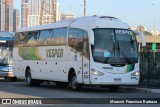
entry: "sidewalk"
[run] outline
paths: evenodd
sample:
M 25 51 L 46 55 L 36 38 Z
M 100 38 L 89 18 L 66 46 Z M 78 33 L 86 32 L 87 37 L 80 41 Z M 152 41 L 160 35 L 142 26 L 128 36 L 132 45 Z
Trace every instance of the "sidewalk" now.
M 146 88 L 132 87 L 128 86 L 121 86 L 120 88 L 127 90 L 132 90 L 142 92 L 152 93 L 156 93 L 160 94 L 160 89 L 156 89 Z

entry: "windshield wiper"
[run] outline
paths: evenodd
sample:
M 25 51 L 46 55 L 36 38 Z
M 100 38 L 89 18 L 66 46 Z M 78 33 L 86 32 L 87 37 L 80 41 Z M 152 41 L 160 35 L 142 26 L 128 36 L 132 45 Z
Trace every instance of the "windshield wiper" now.
M 113 47 L 112 50 L 110 51 L 110 54 L 112 54 L 112 51 L 114 53 L 114 56 L 115 56 L 115 50 L 116 48 L 115 48 L 115 43 L 113 42 Z M 108 57 L 105 59 L 105 63 L 108 62 L 108 61 L 111 57 Z M 114 51 L 114 52 L 113 51 Z
M 9 64 L 0 63 L 0 66 L 9 66 Z
M 9 56 L 9 53 L 7 53 L 1 63 L 5 65 L 9 65 L 10 64 L 5 64 L 5 61 L 8 60 Z
M 120 41 L 116 41 L 118 42 L 118 54 L 120 58 L 120 51 L 122 53 L 124 57 L 127 62 L 127 63 L 131 64 L 132 62 L 127 56 L 122 48 L 120 47 L 119 42 Z

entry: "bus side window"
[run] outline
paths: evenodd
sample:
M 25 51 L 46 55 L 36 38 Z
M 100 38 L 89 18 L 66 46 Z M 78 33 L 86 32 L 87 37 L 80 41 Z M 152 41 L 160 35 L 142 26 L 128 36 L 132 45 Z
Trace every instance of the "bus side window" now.
M 41 32 L 40 30 L 39 40 L 38 41 L 38 45 L 43 46 L 47 46 L 53 44 L 51 43 L 52 41 L 52 33 L 51 35 L 52 30 L 42 30 Z
M 87 32 L 84 32 L 84 34 L 83 38 L 84 36 L 83 41 L 83 55 L 87 58 L 89 59 L 90 58 L 89 51 L 89 41 Z
M 14 46 L 15 47 L 19 46 L 23 46 L 25 42 L 26 34 L 28 33 L 24 33 L 22 32 L 20 33 L 16 33 L 15 37 Z
M 25 46 L 37 46 L 37 43 L 38 31 L 33 31 L 35 32 L 28 32 L 28 34 L 26 38 L 26 42 Z
M 83 40 L 84 36 L 83 38 L 84 34 L 84 31 L 80 29 L 74 28 L 70 28 L 69 31 L 69 39 L 68 37 L 69 41 L 68 39 L 69 45 L 70 46 L 79 52 L 82 53 L 83 45 Z
M 54 28 L 53 39 L 52 41 L 53 45 L 66 45 L 67 43 L 67 28 L 56 28 L 55 30 Z
M 18 47 L 19 41 L 19 37 L 20 33 L 16 33 L 14 43 L 14 47 Z

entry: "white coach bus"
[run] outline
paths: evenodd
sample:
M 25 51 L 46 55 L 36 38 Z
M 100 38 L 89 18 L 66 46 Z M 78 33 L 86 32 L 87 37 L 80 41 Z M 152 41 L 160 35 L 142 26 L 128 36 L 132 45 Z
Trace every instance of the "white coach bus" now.
M 25 78 L 28 85 L 32 86 L 35 85 L 40 85 L 41 82 L 46 81 L 51 81 L 55 82 L 59 86 L 64 86 L 68 84 L 74 90 L 79 90 L 84 85 L 93 85 L 108 86 L 110 90 L 117 90 L 119 85 L 138 85 L 140 77 L 138 50 L 136 35 L 141 36 L 142 40 L 142 45 L 146 46 L 145 45 L 145 39 L 144 34 L 138 31 L 132 31 L 129 26 L 129 25 L 116 18 L 112 17 L 104 16 L 100 17 L 96 16 L 89 17 L 85 17 L 60 21 L 55 23 L 34 27 L 21 29 L 18 31 L 16 33 L 14 45 L 14 58 L 13 69 L 14 75 L 20 78 Z

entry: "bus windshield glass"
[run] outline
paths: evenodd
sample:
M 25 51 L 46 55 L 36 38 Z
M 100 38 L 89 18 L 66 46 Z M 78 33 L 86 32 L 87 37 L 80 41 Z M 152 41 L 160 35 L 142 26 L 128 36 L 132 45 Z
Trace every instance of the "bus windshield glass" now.
M 13 53 L 13 41 L 0 41 L 0 65 L 3 66 L 12 65 Z
M 92 46 L 92 50 L 93 58 L 95 62 L 98 62 L 110 64 L 133 64 L 138 62 L 138 51 L 136 37 L 134 33 L 130 30 L 120 29 L 114 29 L 98 28 L 93 30 L 94 32 L 94 45 Z

